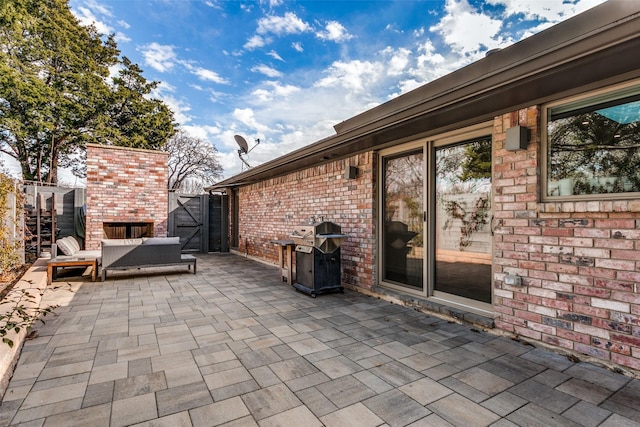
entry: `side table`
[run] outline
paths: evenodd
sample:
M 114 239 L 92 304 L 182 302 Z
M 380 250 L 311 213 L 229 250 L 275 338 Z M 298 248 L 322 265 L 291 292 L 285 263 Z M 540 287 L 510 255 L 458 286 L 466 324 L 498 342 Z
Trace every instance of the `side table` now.
M 61 257 L 57 257 L 47 261 L 47 285 L 51 285 L 52 280 L 56 278 L 57 267 L 79 267 L 81 266 L 92 267 L 91 276 L 91 280 L 95 283 L 97 276 L 97 258 L 81 258 Z
M 295 243 L 291 240 L 275 240 L 270 243 L 276 244 L 278 247 L 279 263 L 279 267 L 281 271 L 282 281 L 290 284 L 291 286 L 293 283 L 293 277 L 292 254 Z

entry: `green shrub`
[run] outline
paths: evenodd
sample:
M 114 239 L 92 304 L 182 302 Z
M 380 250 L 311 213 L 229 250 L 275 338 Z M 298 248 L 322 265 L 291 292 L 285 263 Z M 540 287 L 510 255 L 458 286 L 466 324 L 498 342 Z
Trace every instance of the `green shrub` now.
M 22 239 L 14 236 L 20 236 L 21 230 L 18 230 L 19 226 L 18 218 L 22 218 L 22 194 L 17 190 L 16 182 L 11 178 L 0 172 L 0 275 L 4 272 L 18 267 L 21 263 L 20 250 L 22 246 Z M 10 194 L 14 193 L 16 197 L 16 210 L 14 219 L 10 221 L 10 209 L 13 209 L 10 205 Z M 20 233 L 14 233 L 17 229 Z

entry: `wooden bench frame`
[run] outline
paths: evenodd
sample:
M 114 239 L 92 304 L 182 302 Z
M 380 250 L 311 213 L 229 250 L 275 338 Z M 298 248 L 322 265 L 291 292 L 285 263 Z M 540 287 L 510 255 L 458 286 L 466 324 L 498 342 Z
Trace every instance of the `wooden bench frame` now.
M 95 282 L 97 278 L 97 272 L 98 266 L 96 258 L 83 258 L 71 259 L 67 258 L 63 259 L 53 258 L 47 262 L 47 285 L 51 285 L 52 281 L 56 278 L 57 268 L 62 267 L 92 267 L 91 278 L 92 281 Z

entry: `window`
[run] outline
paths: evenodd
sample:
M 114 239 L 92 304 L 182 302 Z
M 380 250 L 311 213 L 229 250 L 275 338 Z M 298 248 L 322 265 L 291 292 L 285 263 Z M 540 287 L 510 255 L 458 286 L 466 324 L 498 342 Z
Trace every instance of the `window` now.
M 593 198 L 601 198 L 608 193 L 619 198 L 621 193 L 640 193 L 640 86 L 633 86 L 550 106 L 546 110 L 546 193 L 547 198 L 573 196 L 581 196 L 586 199 Z

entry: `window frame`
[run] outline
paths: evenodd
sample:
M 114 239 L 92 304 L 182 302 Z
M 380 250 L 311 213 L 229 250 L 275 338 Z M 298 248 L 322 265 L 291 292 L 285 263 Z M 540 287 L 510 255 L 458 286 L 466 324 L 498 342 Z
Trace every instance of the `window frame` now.
M 548 191 L 549 182 L 548 175 L 549 161 L 548 126 L 550 111 L 564 106 L 568 112 L 609 101 L 620 100 L 631 95 L 640 94 L 640 80 L 634 80 L 625 83 L 590 91 L 585 93 L 544 104 L 541 109 L 541 166 L 540 171 L 541 175 L 540 200 L 544 202 L 565 202 L 627 200 L 640 198 L 640 192 L 601 193 L 593 194 L 565 195 L 549 196 Z

